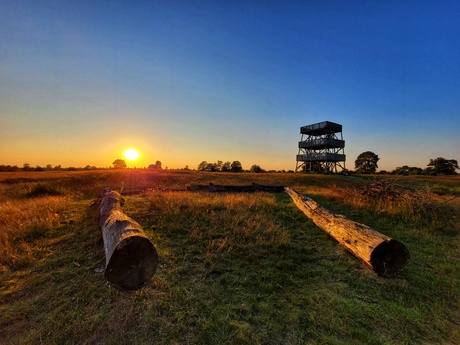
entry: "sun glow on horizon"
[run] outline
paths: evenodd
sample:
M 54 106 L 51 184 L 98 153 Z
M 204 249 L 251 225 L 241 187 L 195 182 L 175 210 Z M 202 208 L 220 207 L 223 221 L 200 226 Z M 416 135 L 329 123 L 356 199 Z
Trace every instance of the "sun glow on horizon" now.
M 124 157 L 129 160 L 134 160 L 138 159 L 140 155 L 138 151 L 135 149 L 129 149 L 124 152 Z

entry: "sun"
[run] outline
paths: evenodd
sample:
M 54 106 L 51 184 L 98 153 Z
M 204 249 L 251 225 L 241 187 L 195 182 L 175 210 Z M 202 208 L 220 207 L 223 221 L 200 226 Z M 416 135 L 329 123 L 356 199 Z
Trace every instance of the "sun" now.
M 140 155 L 138 151 L 135 149 L 129 149 L 124 152 L 124 157 L 129 160 L 134 160 L 138 159 Z

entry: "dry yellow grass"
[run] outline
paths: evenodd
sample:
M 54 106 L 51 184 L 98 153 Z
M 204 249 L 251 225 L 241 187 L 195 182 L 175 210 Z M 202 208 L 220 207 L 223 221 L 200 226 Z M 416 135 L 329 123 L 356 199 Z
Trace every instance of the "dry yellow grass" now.
M 160 222 L 162 215 L 168 214 L 168 218 L 172 216 L 173 227 L 177 228 L 184 227 L 188 228 L 188 239 L 198 243 L 204 243 L 206 252 L 210 255 L 220 252 L 226 252 L 254 246 L 262 246 L 273 243 L 284 245 L 290 242 L 290 233 L 265 215 L 276 209 L 277 205 L 276 197 L 271 193 L 235 194 L 195 193 L 168 192 L 158 193 L 154 192 L 146 195 L 153 206 L 150 214 L 156 214 Z M 184 214 L 193 211 L 194 217 L 190 218 L 184 218 Z M 223 237 L 223 233 L 232 235 Z
M 25 259 L 30 259 L 31 253 L 27 241 L 48 231 L 53 229 L 59 225 L 61 220 L 61 215 L 68 205 L 68 198 L 61 196 L 46 196 L 42 197 L 20 200 L 13 200 L 0 202 L 0 264 L 14 264 Z

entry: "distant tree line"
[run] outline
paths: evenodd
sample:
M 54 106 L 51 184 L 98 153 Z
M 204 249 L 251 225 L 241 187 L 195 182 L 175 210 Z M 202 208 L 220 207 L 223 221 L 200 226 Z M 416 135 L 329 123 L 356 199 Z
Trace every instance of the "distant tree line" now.
M 121 159 L 116 159 L 112 164 L 114 169 L 123 169 L 127 168 L 127 165 L 125 161 Z M 155 164 L 150 164 L 148 167 L 149 170 L 160 170 L 162 169 L 162 165 L 161 161 L 157 160 Z
M 439 157 L 435 159 L 431 159 L 427 166 L 428 167 L 424 169 L 417 167 L 410 167 L 406 165 L 397 168 L 391 172 L 391 174 L 404 175 L 452 175 L 457 174 L 456 170 L 459 169 L 457 160 L 451 159 L 446 159 L 442 157 Z
M 405 165 L 400 167 L 396 167 L 394 170 L 389 172 L 384 170 L 377 173 L 382 174 L 409 175 L 450 175 L 457 174 L 456 170 L 460 169 L 457 160 L 440 157 L 430 160 L 425 169 Z M 198 171 L 219 172 L 241 172 L 245 171 L 257 173 L 267 172 L 257 164 L 252 165 L 249 170 L 244 170 L 240 161 L 224 162 L 220 160 L 214 163 L 209 163 L 203 160 L 198 166 Z M 0 165 L 0 172 L 33 171 L 62 171 L 93 170 L 105 170 L 111 168 L 104 168 L 88 165 L 84 167 L 63 167 L 59 165 L 54 166 L 50 164 L 43 167 L 38 165 L 33 168 L 29 163 L 25 163 L 22 167 L 15 165 Z M 377 172 L 379 157 L 374 152 L 366 151 L 359 155 L 355 161 L 355 171 L 345 171 L 351 173 L 373 174 Z M 126 169 L 127 165 L 123 159 L 116 159 L 112 164 L 112 169 Z M 162 162 L 157 160 L 154 164 L 150 164 L 147 169 L 150 170 L 162 170 Z M 190 170 L 187 164 L 182 170 Z M 288 172 L 294 172 L 290 169 Z M 145 167 L 139 169 L 146 169 Z M 281 172 L 287 171 L 283 170 Z
M 246 170 L 244 170 L 240 161 L 236 161 L 230 162 L 231 161 L 224 162 L 220 160 L 214 163 L 208 163 L 207 161 L 203 161 L 199 164 L 197 169 L 198 171 L 219 172 L 242 172 Z M 249 170 L 249 172 L 260 173 L 267 172 L 257 164 L 253 164 Z
M 66 171 L 87 170 L 91 170 L 104 169 L 95 167 L 97 166 L 92 166 L 88 165 L 84 167 L 78 167 L 80 168 L 69 166 L 71 167 L 63 167 L 60 165 L 54 166 L 50 164 L 43 167 L 39 165 L 32 167 L 29 163 L 25 163 L 22 167 L 15 165 L 0 165 L 0 172 L 5 172 L 28 171 Z
M 239 172 L 243 171 L 242 164 L 238 161 L 234 161 L 231 163 L 230 161 L 224 162 L 219 160 L 215 163 L 209 163 L 206 161 L 202 161 L 198 166 L 197 170 L 201 171 L 220 172 Z
M 427 165 L 427 168 L 423 169 L 418 167 L 410 167 L 406 165 L 395 168 L 392 172 L 382 171 L 378 172 L 381 174 L 387 174 L 385 173 L 400 175 L 450 175 L 457 174 L 456 170 L 460 169 L 457 160 L 451 159 L 446 159 L 442 157 L 439 157 L 435 159 L 430 159 L 430 161 Z M 379 156 L 369 150 L 360 154 L 355 161 L 355 172 L 364 174 L 375 173 L 378 167 Z
M 60 165 L 52 166 L 54 165 L 49 164 L 43 167 L 39 165 L 32 167 L 29 163 L 25 163 L 22 167 L 15 165 L 0 165 L 0 172 L 6 172 L 29 171 L 71 171 L 94 170 L 121 169 L 127 168 L 127 165 L 125 161 L 121 159 L 117 159 L 112 163 L 112 167 L 107 167 L 103 168 L 92 165 L 87 165 L 84 167 L 63 167 Z M 162 170 L 162 164 L 159 160 L 154 164 L 150 164 L 147 169 L 152 170 Z M 146 169 L 145 167 L 139 169 Z

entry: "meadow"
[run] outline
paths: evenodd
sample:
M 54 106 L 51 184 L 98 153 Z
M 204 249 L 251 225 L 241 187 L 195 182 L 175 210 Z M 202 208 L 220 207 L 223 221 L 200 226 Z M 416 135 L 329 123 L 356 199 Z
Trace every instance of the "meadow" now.
M 216 173 L 189 171 L 108 170 L 102 171 L 0 173 L 0 344 L 459 344 L 460 338 L 460 176 L 357 176 L 293 174 L 287 173 Z M 252 183 L 289 186 L 312 197 L 326 208 L 403 242 L 412 254 L 408 266 L 394 277 L 380 277 L 350 254 L 299 211 L 286 193 L 218 193 L 185 191 L 186 185 L 211 183 L 243 186 Z M 159 266 L 154 278 L 138 291 L 124 291 L 108 283 L 103 276 L 105 257 L 100 229 L 97 222 L 99 194 L 106 186 L 120 191 L 149 188 L 144 194 L 125 196 L 124 212 L 140 223 L 159 253 Z

